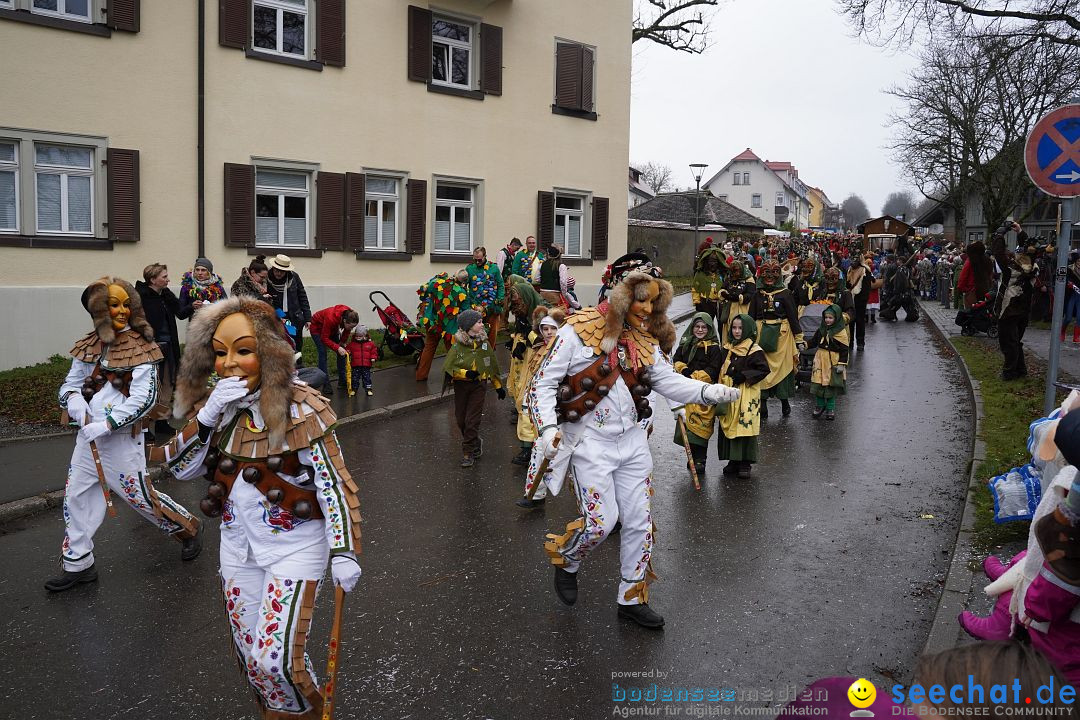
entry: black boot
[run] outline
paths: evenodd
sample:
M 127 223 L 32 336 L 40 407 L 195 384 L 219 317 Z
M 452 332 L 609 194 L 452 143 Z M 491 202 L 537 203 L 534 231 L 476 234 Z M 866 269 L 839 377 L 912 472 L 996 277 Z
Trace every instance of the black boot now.
M 767 405 L 767 400 L 762 399 L 761 403 L 760 416 L 762 420 L 767 419 L 769 415 Z
M 746 461 L 742 461 L 739 465 L 737 476 L 740 479 L 749 479 L 751 476 L 751 463 Z
M 545 498 L 537 498 L 530 499 L 524 496 L 518 499 L 515 503 L 518 507 L 528 510 L 539 509 L 544 507 L 545 502 Z
M 326 397 L 332 397 L 334 394 L 333 388 L 328 381 L 321 389 L 321 394 Z
M 791 407 L 789 399 L 782 399 L 781 402 L 782 412 L 782 416 L 785 417 L 789 416 L 791 412 Z
M 182 561 L 190 561 L 196 559 L 201 552 L 202 548 L 201 536 L 203 532 L 204 526 L 202 522 L 200 522 L 193 537 L 182 540 L 182 546 L 181 557 Z
M 85 583 L 96 582 L 98 578 L 95 564 L 83 570 L 74 572 L 63 569 L 61 576 L 47 580 L 44 585 L 47 590 L 51 592 L 61 592 L 69 589 L 78 584 Z
M 571 573 L 559 567 L 555 567 L 554 585 L 556 593 L 561 602 L 572 607 L 576 602 L 578 593 L 576 573 Z
M 701 461 L 694 464 L 695 471 L 699 479 L 703 478 L 705 474 L 706 469 L 706 465 L 705 461 Z
M 618 605 L 618 617 L 632 620 L 642 627 L 653 629 L 658 629 L 664 627 L 664 617 L 652 610 L 647 604 L 643 603 L 634 605 Z
M 722 473 L 726 476 L 730 476 L 735 475 L 739 472 L 739 463 L 734 461 L 729 461 L 727 465 L 723 469 Z
M 511 464 L 523 466 L 528 465 L 531 455 L 531 447 L 522 447 L 518 454 L 511 460 Z

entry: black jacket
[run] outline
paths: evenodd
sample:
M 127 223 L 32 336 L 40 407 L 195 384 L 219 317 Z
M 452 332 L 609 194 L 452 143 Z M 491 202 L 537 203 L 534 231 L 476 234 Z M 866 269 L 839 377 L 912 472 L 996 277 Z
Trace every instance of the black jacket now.
M 135 286 L 142 302 L 147 321 L 154 330 L 156 339 L 163 352 L 170 375 L 170 379 L 174 380 L 180 357 L 180 345 L 176 319 L 188 319 L 192 313 L 192 307 L 182 308 L 177 297 L 169 288 L 164 288 L 159 294 L 143 281 L 137 281 Z
M 782 289 L 777 292 L 763 287 L 754 295 L 750 305 L 749 315 L 760 324 L 764 320 L 773 321 L 787 319 L 792 333 L 797 334 L 801 332 L 796 302 L 790 290 Z
M 687 368 L 681 373 L 689 378 L 696 371 L 703 370 L 709 375 L 711 383 L 717 381 L 721 365 L 722 351 L 720 344 L 713 343 L 703 352 L 699 349 L 695 354 L 692 361 L 688 363 L 687 358 L 692 347 L 699 342 L 695 339 L 694 343 L 685 347 L 680 345 L 676 350 L 673 358 L 673 362 L 687 363 Z
M 765 379 L 770 374 L 770 367 L 764 351 L 760 349 L 742 356 L 732 354 L 731 361 L 726 372 L 736 386 L 741 385 L 753 386 Z M 721 354 L 721 368 L 727 355 L 731 354 L 729 350 L 724 349 Z
M 828 351 L 835 352 L 838 354 L 838 363 L 847 364 L 849 357 L 849 345 L 841 342 L 834 336 L 830 337 L 825 335 L 824 327 L 822 325 L 815 333 L 808 344 L 809 348 L 816 348 L 820 347 Z
M 287 285 L 287 295 L 289 310 L 287 316 L 298 328 L 311 321 L 312 315 L 306 291 L 298 273 L 290 272 L 288 278 L 284 281 Z M 283 309 L 283 292 L 275 287 L 275 282 L 272 277 L 273 269 L 268 280 L 268 291 L 273 298 L 272 304 L 275 309 Z

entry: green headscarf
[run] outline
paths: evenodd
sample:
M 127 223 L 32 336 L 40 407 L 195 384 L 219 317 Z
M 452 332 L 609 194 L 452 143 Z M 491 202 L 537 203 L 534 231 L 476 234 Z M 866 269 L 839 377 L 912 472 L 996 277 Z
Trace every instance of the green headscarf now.
M 712 315 L 704 312 L 698 312 L 693 316 L 689 325 L 683 334 L 680 340 L 680 348 L 686 349 L 689 346 L 686 363 L 690 364 L 693 360 L 699 348 L 699 341 L 693 333 L 693 329 L 695 324 L 700 321 L 704 323 L 707 327 L 707 331 L 706 335 L 702 340 L 719 344 L 718 334 L 712 321 Z
M 742 337 L 737 343 L 732 335 L 730 324 L 729 325 L 727 340 L 729 344 L 734 345 L 741 343 L 748 339 L 756 343 L 757 335 L 757 326 L 755 320 L 746 314 L 739 314 L 735 317 L 741 320 L 742 329 Z M 733 317 L 731 325 L 735 321 Z
M 822 314 L 822 322 L 821 327 L 824 336 L 831 337 L 846 327 L 845 317 L 840 306 L 834 303 L 826 307 Z M 824 312 L 832 313 L 836 319 L 832 326 L 827 326 L 824 322 Z
M 543 300 L 529 281 L 522 276 L 511 274 L 507 279 L 507 293 L 512 288 L 521 299 L 524 305 L 525 313 L 524 319 L 531 321 L 533 312 L 537 307 L 545 304 Z

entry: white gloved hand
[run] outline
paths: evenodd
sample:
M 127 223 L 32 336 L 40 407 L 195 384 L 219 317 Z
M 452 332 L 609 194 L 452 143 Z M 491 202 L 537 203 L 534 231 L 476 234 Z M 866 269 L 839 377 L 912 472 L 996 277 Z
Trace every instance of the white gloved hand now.
M 685 423 L 686 417 L 686 410 L 684 406 L 672 409 L 673 414 L 679 419 L 683 420 Z
M 702 393 L 703 398 L 707 404 L 714 405 L 721 403 L 732 402 L 738 400 L 740 393 L 738 389 L 721 384 L 712 384 L 705 387 Z
M 98 422 L 93 422 L 83 426 L 78 435 L 87 442 L 92 442 L 103 436 L 111 433 L 112 429 L 106 420 Z
M 198 422 L 207 427 L 215 427 L 225 408 L 228 404 L 246 396 L 248 392 L 245 379 L 237 377 L 226 377 L 219 380 L 207 399 L 202 409 L 198 411 L 197 418 Z
M 554 444 L 554 440 L 558 433 L 557 427 L 548 427 L 536 441 L 538 451 L 547 459 L 550 460 L 554 458 L 557 452 L 557 448 Z
M 355 556 L 350 554 L 333 555 L 331 568 L 333 581 L 347 592 L 351 592 L 357 583 L 361 575 L 361 568 Z
M 66 409 L 71 422 L 80 428 L 85 424 L 89 411 L 88 405 L 82 396 L 76 392 L 68 397 Z

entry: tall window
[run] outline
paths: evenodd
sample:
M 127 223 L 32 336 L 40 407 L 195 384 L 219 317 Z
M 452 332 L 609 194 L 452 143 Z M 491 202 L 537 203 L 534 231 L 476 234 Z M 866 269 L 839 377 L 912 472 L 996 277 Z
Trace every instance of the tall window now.
M 585 200 L 584 196 L 557 194 L 555 199 L 554 232 L 553 240 L 554 244 L 560 246 L 567 257 L 582 257 L 582 232 L 584 215 L 583 211 Z
M 439 181 L 436 187 L 435 200 L 434 251 L 465 253 L 471 252 L 474 223 L 475 199 L 475 186 Z
M 14 232 L 18 230 L 18 149 L 14 143 L 0 141 L 0 232 Z
M 462 21 L 436 16 L 432 17 L 432 70 L 431 79 L 433 83 L 466 89 L 472 89 L 472 74 L 471 70 L 474 30 L 471 25 Z
M 308 226 L 310 191 L 310 174 L 273 170 L 256 170 L 256 245 L 275 246 L 306 247 L 308 243 Z
M 781 206 L 785 205 L 785 197 L 783 192 L 777 192 L 776 197 L 775 206 Z
M 745 185 L 749 185 L 750 183 L 750 174 L 749 172 L 745 172 L 744 174 L 743 172 L 743 184 Z
M 733 174 L 733 185 L 740 185 L 741 183 L 741 173 L 737 172 L 736 172 L 734 173 Z
M 752 194 L 752 201 L 751 206 L 754 208 L 762 208 L 762 199 L 760 194 Z
M 37 231 L 58 234 L 91 235 L 93 230 L 93 149 L 82 147 L 35 144 L 35 179 Z
M 365 183 L 365 198 L 366 202 L 364 243 L 365 249 L 386 250 L 395 250 L 397 246 L 399 195 L 400 181 L 396 178 L 382 177 L 367 175 Z
M 35 14 L 48 15 L 76 21 L 91 22 L 91 0 L 33 0 L 30 11 Z
M 307 36 L 308 0 L 254 0 L 252 7 L 252 47 L 261 51 L 299 57 L 307 57 Z

